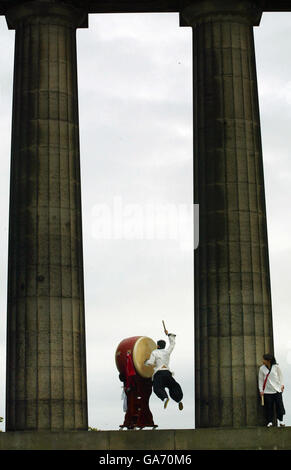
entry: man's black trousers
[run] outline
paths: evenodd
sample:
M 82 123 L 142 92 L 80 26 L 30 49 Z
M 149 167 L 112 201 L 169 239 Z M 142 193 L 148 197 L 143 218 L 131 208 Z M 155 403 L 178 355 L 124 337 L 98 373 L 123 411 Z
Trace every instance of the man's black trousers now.
M 177 381 L 172 377 L 172 373 L 168 370 L 160 370 L 154 374 L 153 381 L 153 388 L 154 392 L 162 401 L 166 398 L 169 398 L 165 388 L 168 388 L 170 396 L 173 400 L 179 403 L 183 397 L 183 393 L 181 387 Z
M 282 398 L 282 393 L 278 392 L 277 393 L 271 394 L 264 394 L 264 403 L 267 421 L 268 423 L 273 421 L 274 413 L 274 404 L 276 410 L 277 418 L 281 421 L 283 420 L 283 416 L 285 413 L 285 411 Z

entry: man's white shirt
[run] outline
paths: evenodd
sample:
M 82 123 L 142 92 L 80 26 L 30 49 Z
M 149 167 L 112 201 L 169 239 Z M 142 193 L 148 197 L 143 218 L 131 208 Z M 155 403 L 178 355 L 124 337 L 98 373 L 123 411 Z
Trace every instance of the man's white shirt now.
M 271 369 L 271 371 L 268 377 L 265 388 L 264 393 L 269 393 L 271 394 L 282 391 L 281 388 L 283 385 L 283 375 L 281 371 L 281 370 L 277 364 L 274 364 Z M 259 388 L 260 392 L 263 392 L 263 385 L 266 377 L 269 372 L 269 369 L 264 365 L 262 365 L 259 370 Z
M 167 349 L 157 349 L 153 350 L 151 354 L 149 359 L 145 361 L 145 365 L 150 365 L 154 366 L 154 371 L 153 376 L 157 371 L 162 370 L 170 370 L 169 367 L 170 356 L 175 346 L 175 335 L 171 334 L 168 335 L 169 339 L 169 343 L 170 343 Z

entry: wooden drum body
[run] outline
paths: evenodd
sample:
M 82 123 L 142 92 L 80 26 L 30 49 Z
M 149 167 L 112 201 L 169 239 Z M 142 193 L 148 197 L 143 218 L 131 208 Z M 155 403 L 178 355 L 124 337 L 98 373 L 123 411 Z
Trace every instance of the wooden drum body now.
M 152 377 L 153 373 L 153 367 L 144 365 L 145 360 L 149 359 L 152 351 L 157 348 L 156 344 L 151 338 L 144 336 L 136 336 L 127 338 L 120 342 L 117 348 L 115 355 L 115 359 L 117 368 L 121 374 L 126 375 L 126 357 L 128 352 L 130 352 L 132 356 L 134 367 L 136 372 L 139 376 L 144 378 L 148 378 Z

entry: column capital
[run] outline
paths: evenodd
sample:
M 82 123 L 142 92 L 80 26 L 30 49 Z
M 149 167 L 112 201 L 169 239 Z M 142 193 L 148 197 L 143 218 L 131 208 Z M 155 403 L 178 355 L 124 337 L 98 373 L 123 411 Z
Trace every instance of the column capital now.
M 32 23 L 41 22 L 42 18 L 53 17 L 58 24 L 63 23 L 70 25 L 76 28 L 88 28 L 88 13 L 87 2 L 81 2 L 77 0 L 63 0 L 57 3 L 50 0 L 32 0 L 28 1 L 22 0 L 17 0 L 13 2 L 13 6 L 7 10 L 5 15 L 7 23 L 9 29 L 17 29 L 18 25 L 24 22 Z
M 253 26 L 259 26 L 262 14 L 262 9 L 256 1 L 248 0 L 236 1 L 238 0 L 186 0 L 180 10 L 180 26 L 194 26 L 197 24 L 210 21 L 236 21 L 246 23 Z

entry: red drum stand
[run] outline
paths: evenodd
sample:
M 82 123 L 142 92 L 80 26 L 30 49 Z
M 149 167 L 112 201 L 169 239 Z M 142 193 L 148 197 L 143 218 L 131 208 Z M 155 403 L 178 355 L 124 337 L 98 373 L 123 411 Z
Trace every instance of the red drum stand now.
M 152 392 L 152 380 L 143 378 L 136 375 L 132 377 L 129 389 L 125 389 L 127 400 L 127 410 L 125 415 L 124 422 L 120 427 L 121 429 L 125 428 L 130 429 L 135 429 L 137 428 L 142 429 L 146 427 L 152 427 L 153 429 L 157 427 L 154 423 L 152 414 L 149 408 L 149 399 Z

